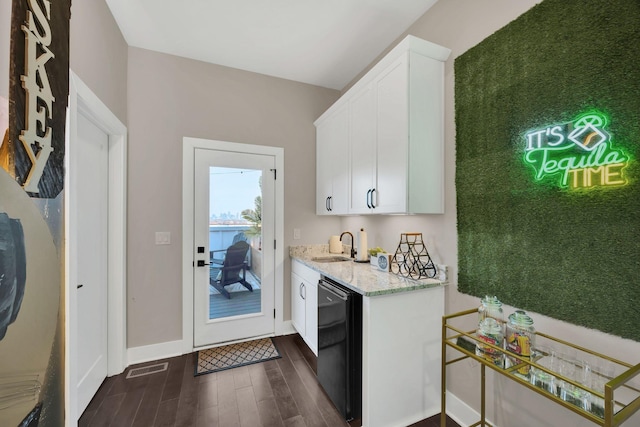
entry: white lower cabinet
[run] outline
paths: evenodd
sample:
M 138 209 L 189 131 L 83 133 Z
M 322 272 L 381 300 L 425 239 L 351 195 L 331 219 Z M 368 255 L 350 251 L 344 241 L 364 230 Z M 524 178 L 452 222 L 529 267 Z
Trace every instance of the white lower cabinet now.
M 441 320 L 444 313 L 444 287 L 434 288 L 388 294 L 363 298 L 363 303 L 362 426 L 371 427 L 385 427 L 408 426 L 439 413 L 441 408 Z
M 291 279 L 291 317 L 293 326 L 300 334 L 303 338 L 306 334 L 306 303 L 304 295 L 305 291 L 305 285 L 303 280 L 296 274 L 292 272 Z
M 318 355 L 317 316 L 317 286 L 321 274 L 309 268 L 294 260 L 292 263 L 291 288 L 291 314 L 293 326 L 298 332 L 316 356 Z

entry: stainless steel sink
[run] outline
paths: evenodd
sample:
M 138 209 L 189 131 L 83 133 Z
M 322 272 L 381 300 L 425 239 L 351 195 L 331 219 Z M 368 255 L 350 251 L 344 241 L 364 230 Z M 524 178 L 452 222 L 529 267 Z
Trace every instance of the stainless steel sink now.
M 351 258 L 340 256 L 327 256 L 325 257 L 315 257 L 311 259 L 312 261 L 322 263 L 331 263 L 338 262 L 349 261 L 352 259 Z

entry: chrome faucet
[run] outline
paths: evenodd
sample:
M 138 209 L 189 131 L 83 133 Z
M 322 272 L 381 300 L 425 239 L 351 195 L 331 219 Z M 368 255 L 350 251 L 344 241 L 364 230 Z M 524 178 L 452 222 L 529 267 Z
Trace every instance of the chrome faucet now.
M 351 246 L 350 257 L 355 259 L 356 251 L 354 248 L 354 237 L 352 233 L 347 231 L 344 232 L 340 234 L 340 240 L 342 243 L 342 237 L 346 234 L 348 234 L 351 238 Z

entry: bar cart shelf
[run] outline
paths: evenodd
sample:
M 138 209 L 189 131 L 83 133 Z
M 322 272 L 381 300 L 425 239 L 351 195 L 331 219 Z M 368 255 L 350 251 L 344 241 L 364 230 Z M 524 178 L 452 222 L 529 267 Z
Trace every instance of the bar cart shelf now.
M 632 365 L 540 332 L 536 333 L 537 344 L 530 357 L 523 357 L 502 348 L 480 340 L 476 335 L 478 312 L 477 308 L 443 316 L 442 321 L 442 343 L 441 426 L 446 427 L 446 369 L 448 365 L 470 358 L 479 362 L 481 374 L 481 402 L 480 421 L 470 426 L 492 426 L 486 421 L 485 404 L 485 372 L 488 368 L 570 410 L 597 425 L 607 427 L 616 427 L 622 424 L 640 409 L 640 384 L 637 377 L 640 373 L 640 364 Z M 556 359 L 556 350 L 562 354 L 579 354 L 574 365 L 587 372 L 593 382 L 580 381 L 557 368 Z M 476 354 L 475 348 L 478 341 L 486 348 L 491 347 L 493 358 L 486 358 Z M 495 352 L 503 353 L 505 363 L 495 364 Z M 456 350 L 452 354 L 459 357 L 447 359 L 447 348 Z M 550 382 L 539 381 L 540 378 L 552 378 Z M 554 348 L 552 356 L 550 351 L 544 349 Z M 475 329 L 468 331 L 469 325 Z M 560 358 L 566 365 L 567 360 Z

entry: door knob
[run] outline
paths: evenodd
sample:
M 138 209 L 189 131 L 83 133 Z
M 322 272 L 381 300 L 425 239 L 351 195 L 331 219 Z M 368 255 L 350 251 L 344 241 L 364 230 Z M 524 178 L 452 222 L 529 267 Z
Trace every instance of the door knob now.
M 211 264 L 209 263 L 205 263 L 205 261 L 203 260 L 198 260 L 197 262 L 197 266 L 199 267 L 203 267 Z

